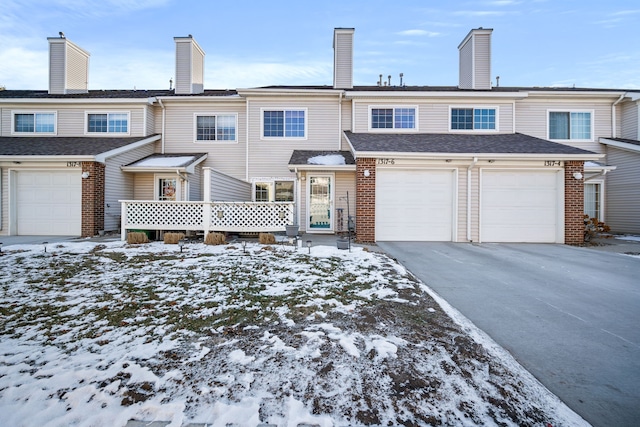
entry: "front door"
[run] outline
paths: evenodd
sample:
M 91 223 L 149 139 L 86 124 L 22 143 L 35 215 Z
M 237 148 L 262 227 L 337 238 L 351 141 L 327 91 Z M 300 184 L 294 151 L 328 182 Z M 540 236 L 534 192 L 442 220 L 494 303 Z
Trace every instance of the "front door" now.
M 312 175 L 308 177 L 308 230 L 311 232 L 333 232 L 333 216 L 332 212 L 333 202 L 333 176 L 329 175 Z

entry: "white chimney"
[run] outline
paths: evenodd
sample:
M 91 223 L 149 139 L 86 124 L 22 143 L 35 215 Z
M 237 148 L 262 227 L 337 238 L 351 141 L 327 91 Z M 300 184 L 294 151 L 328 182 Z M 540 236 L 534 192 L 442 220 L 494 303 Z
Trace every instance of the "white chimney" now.
M 88 89 L 89 53 L 65 38 L 64 34 L 61 31 L 59 37 L 49 37 L 49 94 L 62 94 L 87 93 Z
M 204 92 L 204 59 L 205 53 L 196 42 L 191 35 L 184 37 L 174 37 L 176 48 L 176 59 L 175 94 L 198 94 Z
M 353 52 L 354 28 L 335 28 L 333 45 L 334 51 L 334 79 L 333 88 L 348 89 L 353 88 Z
M 459 89 L 471 89 L 486 90 L 491 89 L 491 36 L 493 29 L 485 29 L 481 28 L 471 30 L 458 47 L 459 51 Z

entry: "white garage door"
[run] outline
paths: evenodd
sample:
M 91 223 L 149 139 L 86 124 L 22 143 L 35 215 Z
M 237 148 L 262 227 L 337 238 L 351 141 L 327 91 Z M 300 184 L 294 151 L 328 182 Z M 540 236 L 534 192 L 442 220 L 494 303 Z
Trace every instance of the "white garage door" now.
M 561 233 L 563 217 L 560 207 L 560 198 L 564 193 L 560 191 L 562 183 L 560 171 L 491 171 L 483 170 L 481 177 L 481 212 L 480 237 L 483 242 L 532 242 L 553 243 L 562 241 Z
M 17 181 L 16 185 L 17 234 L 22 235 L 81 235 L 81 170 L 72 171 L 17 171 L 16 176 Z
M 376 241 L 451 241 L 453 230 L 453 208 L 455 197 L 454 170 L 419 170 L 377 169 L 376 174 Z

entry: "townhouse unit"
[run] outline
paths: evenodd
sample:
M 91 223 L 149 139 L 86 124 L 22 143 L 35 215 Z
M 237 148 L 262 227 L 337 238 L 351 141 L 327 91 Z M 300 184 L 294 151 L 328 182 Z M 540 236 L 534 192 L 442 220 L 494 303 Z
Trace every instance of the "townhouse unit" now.
M 289 223 L 308 233 L 337 233 L 354 224 L 358 241 L 542 242 L 576 244 L 583 242 L 584 214 L 606 221 L 617 232 L 640 232 L 640 151 L 639 116 L 640 92 L 597 89 L 493 86 L 491 80 L 491 29 L 472 29 L 459 45 L 459 85 L 449 87 L 392 85 L 382 81 L 372 86 L 353 86 L 354 28 L 336 28 L 333 35 L 334 77 L 332 86 L 276 86 L 229 90 L 204 89 L 204 51 L 193 37 L 175 37 L 176 61 L 175 87 L 165 90 L 88 90 L 89 53 L 62 36 L 49 39 L 49 90 L 0 90 L 0 235 L 24 234 L 93 236 L 102 230 L 130 229 L 224 231 L 281 231 Z

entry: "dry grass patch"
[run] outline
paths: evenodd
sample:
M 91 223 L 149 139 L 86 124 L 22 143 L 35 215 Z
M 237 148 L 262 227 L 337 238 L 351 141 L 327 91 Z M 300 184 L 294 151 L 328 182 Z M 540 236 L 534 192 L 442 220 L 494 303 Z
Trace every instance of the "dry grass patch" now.
M 208 245 L 222 245 L 226 244 L 226 239 L 225 234 L 221 233 L 208 233 L 206 237 L 204 243 Z
M 138 244 L 149 243 L 149 239 L 146 233 L 144 232 L 128 232 L 127 235 L 127 243 L 130 244 Z
M 175 232 L 164 233 L 164 243 L 167 244 L 178 244 L 180 240 L 184 239 L 185 237 L 185 233 Z
M 271 233 L 260 233 L 259 236 L 259 243 L 262 244 L 268 245 L 273 244 L 277 243 L 276 242 L 275 236 Z

